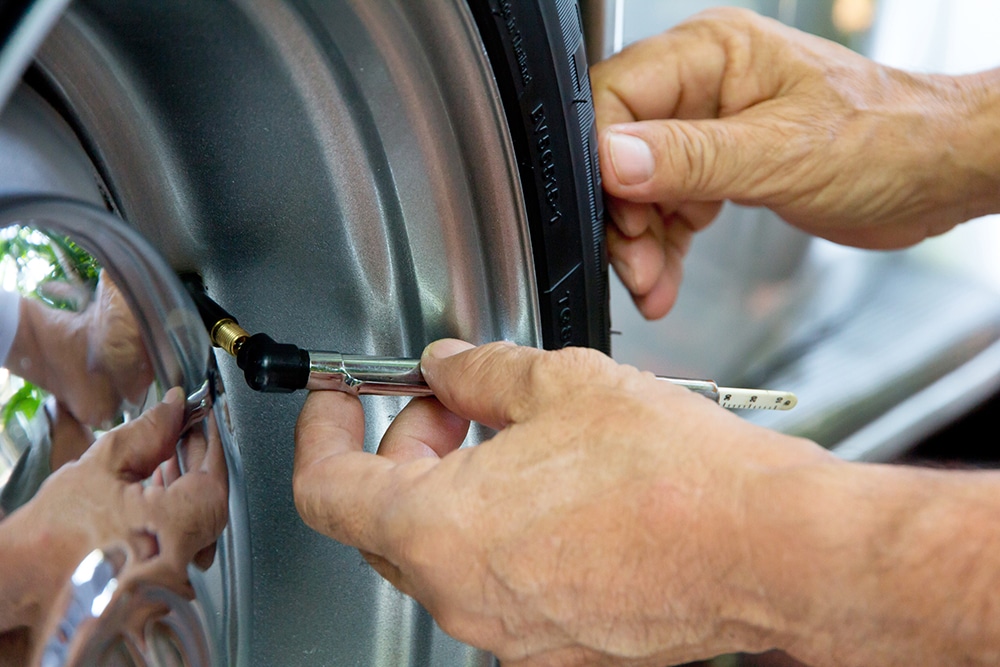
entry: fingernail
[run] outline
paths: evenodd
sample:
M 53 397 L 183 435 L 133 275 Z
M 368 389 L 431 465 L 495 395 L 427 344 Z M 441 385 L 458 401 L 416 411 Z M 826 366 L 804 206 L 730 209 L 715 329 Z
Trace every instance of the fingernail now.
M 424 351 L 423 356 L 427 358 L 440 359 L 449 357 L 474 347 L 473 345 L 464 341 L 457 339 L 441 339 L 430 344 Z
M 179 387 L 172 387 L 164 396 L 162 402 L 166 404 L 176 404 L 182 400 L 184 396 L 182 389 Z
M 653 175 L 655 168 L 655 162 L 653 154 L 648 144 L 643 140 L 633 135 L 613 131 L 609 132 L 609 149 L 612 166 L 620 183 L 624 185 L 637 185 L 649 180 Z

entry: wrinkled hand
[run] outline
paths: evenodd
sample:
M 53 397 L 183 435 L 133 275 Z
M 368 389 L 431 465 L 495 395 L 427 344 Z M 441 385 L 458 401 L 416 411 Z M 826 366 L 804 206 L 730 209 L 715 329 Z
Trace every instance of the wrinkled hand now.
M 124 298 L 106 273 L 102 272 L 94 296 L 81 312 L 52 309 L 39 301 L 24 298 L 21 303 L 21 322 L 7 362 L 12 371 L 55 395 L 77 421 L 88 426 L 108 428 L 120 413 L 124 401 L 136 404 L 142 400 L 153 378 L 153 370 L 137 322 Z
M 120 403 L 124 400 L 134 403 L 140 401 L 153 379 L 153 369 L 137 321 L 123 296 L 106 273 L 102 271 L 94 298 L 85 314 L 90 318 L 88 323 L 87 352 L 88 367 L 92 372 L 105 376 L 110 395 Z
M 976 167 L 987 142 L 973 129 L 979 83 L 975 76 L 955 78 L 909 74 L 877 64 L 839 45 L 795 30 L 743 9 L 713 9 L 663 34 L 633 45 L 591 69 L 603 184 L 610 197 L 608 209 L 615 224 L 608 230 L 611 261 L 645 317 L 663 316 L 674 303 L 682 272 L 681 261 L 695 232 L 712 222 L 724 200 L 769 208 L 800 229 L 839 243 L 870 248 L 895 248 L 910 245 L 975 216 L 997 210 L 997 175 Z
M 308 526 L 362 551 L 370 564 L 394 585 L 423 604 L 448 634 L 497 654 L 505 666 L 552 665 L 664 665 L 736 650 L 770 647 L 768 626 L 745 550 L 744 483 L 766 464 L 829 459 L 816 445 L 756 428 L 699 396 L 585 349 L 547 352 L 500 343 L 475 348 L 457 341 L 438 341 L 425 352 L 422 369 L 437 398 L 415 399 L 397 416 L 383 438 L 377 456 L 362 451 L 364 419 L 358 399 L 335 391 L 310 394 L 297 424 L 294 486 L 296 505 Z M 476 447 L 457 450 L 466 433 L 469 418 L 500 431 L 494 438 Z
M 128 548 L 133 558 L 123 578 L 167 586 L 181 594 L 192 595 L 186 567 L 193 561 L 204 568 L 212 561 L 214 543 L 227 521 L 228 482 L 224 456 L 214 423 L 210 421 L 208 438 L 193 430 L 182 447 L 186 460 L 186 472 L 181 476 L 175 451 L 183 419 L 183 394 L 174 388 L 163 401 L 136 420 L 104 434 L 77 461 L 66 464 L 45 481 L 35 498 L 0 524 L 4 530 L 17 532 L 20 547 L 36 554 L 31 563 L 21 563 L 26 571 L 25 588 L 34 599 L 29 626 L 40 626 L 80 560 L 93 549 L 119 545 Z
M 77 359 L 76 368 L 72 368 L 69 363 L 64 363 L 65 381 L 51 390 L 58 395 L 65 387 L 66 400 L 75 416 L 87 425 L 98 426 L 117 416 L 124 401 L 135 403 L 140 401 L 153 379 L 153 370 L 136 320 L 123 296 L 106 273 L 102 271 L 93 299 L 79 316 L 85 329 L 85 336 L 76 341 L 85 346 Z M 78 363 L 85 359 L 85 365 L 81 368 Z

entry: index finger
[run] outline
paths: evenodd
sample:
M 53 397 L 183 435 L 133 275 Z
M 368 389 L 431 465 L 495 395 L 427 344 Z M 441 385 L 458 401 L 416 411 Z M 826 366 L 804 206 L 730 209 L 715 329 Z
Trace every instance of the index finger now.
M 599 131 L 613 124 L 653 119 L 713 117 L 717 114 L 721 80 L 726 58 L 723 49 L 715 42 L 704 38 L 686 27 L 676 29 L 635 43 L 591 68 L 591 81 L 596 115 Z
M 377 524 L 387 505 L 388 491 L 392 482 L 389 472 L 395 465 L 391 460 L 364 452 L 364 416 L 361 404 L 357 397 L 332 390 L 309 393 L 296 424 L 293 487 L 295 504 L 305 523 L 314 529 L 341 542 L 381 556 L 383 551 Z
M 591 69 L 595 108 L 599 129 L 618 123 L 640 120 L 673 119 L 686 120 L 719 118 L 731 115 L 778 94 L 782 87 L 781 56 L 775 50 L 783 40 L 775 38 L 790 34 L 789 29 L 778 22 L 742 8 L 722 7 L 707 10 L 661 34 L 636 43 Z

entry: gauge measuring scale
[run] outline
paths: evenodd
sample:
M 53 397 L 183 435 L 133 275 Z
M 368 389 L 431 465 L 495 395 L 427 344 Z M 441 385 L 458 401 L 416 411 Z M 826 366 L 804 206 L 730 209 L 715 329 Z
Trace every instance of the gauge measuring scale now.
M 720 387 L 712 380 L 694 380 L 657 376 L 658 380 L 672 383 L 704 396 L 717 403 L 724 408 L 736 410 L 791 410 L 797 403 L 797 397 L 791 392 L 774 390 Z

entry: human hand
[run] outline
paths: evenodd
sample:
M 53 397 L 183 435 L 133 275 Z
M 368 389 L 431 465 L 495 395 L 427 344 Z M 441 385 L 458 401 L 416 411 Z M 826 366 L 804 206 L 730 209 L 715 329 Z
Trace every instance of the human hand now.
M 87 366 L 90 373 L 102 376 L 107 385 L 107 395 L 116 411 L 124 400 L 134 404 L 140 402 L 153 379 L 153 370 L 138 323 L 127 302 L 106 272 L 102 270 L 94 297 L 83 315 L 88 318 L 87 353 Z
M 33 499 L 0 523 L 9 570 L 16 573 L 18 591 L 7 591 L 0 614 L 0 629 L 24 624 L 39 632 L 75 567 L 93 549 L 119 545 L 125 547 L 133 557 L 121 579 L 126 582 L 160 584 L 186 596 L 192 594 L 187 575 L 189 562 L 204 567 L 210 564 L 214 543 L 227 521 L 228 482 L 223 452 L 214 421 L 210 421 L 207 440 L 200 432 L 191 431 L 180 449 L 186 458 L 186 472 L 181 476 L 176 446 L 182 424 L 184 400 L 179 388 L 169 391 L 164 401 L 133 421 L 104 434 L 76 461 L 65 465 L 47 479 Z
M 153 370 L 136 320 L 123 296 L 106 273 L 102 271 L 95 293 L 82 311 L 77 312 L 52 308 L 37 300 L 21 299 L 21 321 L 7 362 L 13 372 L 52 393 L 77 421 L 88 426 L 110 428 L 114 419 L 120 414 L 124 402 L 139 404 L 153 379 Z
M 367 561 L 397 588 L 421 602 L 449 635 L 497 654 L 504 666 L 625 664 L 654 665 L 673 664 L 735 650 L 761 650 L 774 644 L 777 625 L 757 585 L 746 539 L 750 531 L 745 490 L 765 469 L 833 460 L 814 444 L 755 427 L 699 396 L 586 349 L 547 352 L 500 343 L 475 348 L 453 340 L 430 345 L 422 360 L 424 375 L 437 397 L 415 399 L 397 416 L 381 441 L 377 456 L 362 451 L 364 419 L 358 398 L 335 392 L 314 392 L 308 397 L 297 424 L 294 486 L 296 505 L 308 526 L 362 551 Z M 460 450 L 470 418 L 500 432 L 477 447 Z
M 94 433 L 90 428 L 78 422 L 66 406 L 55 400 L 51 405 L 51 410 L 48 414 L 49 422 L 49 436 L 51 444 L 49 454 L 49 469 L 53 471 L 57 470 L 65 464 L 79 459 L 93 443 L 95 438 Z M 49 410 L 48 405 L 44 409 Z
M 681 279 L 683 257 L 694 233 L 711 223 L 724 200 L 772 209 L 786 221 L 810 233 L 843 244 L 871 248 L 896 248 L 911 245 L 968 219 L 998 210 L 997 110 L 997 71 L 988 86 L 981 75 L 954 77 L 908 74 L 873 62 L 841 46 L 738 8 L 709 10 L 667 32 L 631 46 L 591 69 L 603 184 L 609 196 L 609 250 L 614 267 L 646 318 L 662 317 L 673 305 Z

